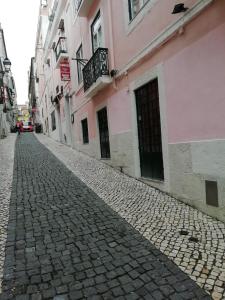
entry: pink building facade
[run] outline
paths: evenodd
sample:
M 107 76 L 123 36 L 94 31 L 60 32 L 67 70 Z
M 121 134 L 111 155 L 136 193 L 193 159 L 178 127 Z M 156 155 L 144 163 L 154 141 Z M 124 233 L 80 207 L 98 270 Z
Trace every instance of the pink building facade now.
M 225 220 L 225 93 L 225 2 L 220 0 L 184 0 L 184 10 L 176 14 L 171 14 L 177 1 L 171 0 L 164 1 L 156 0 L 125 0 L 121 1 L 103 0 L 70 0 L 55 0 L 41 6 L 37 38 L 36 64 L 39 81 L 39 100 L 44 132 L 53 138 L 106 163 L 129 175 L 142 180 L 221 220 Z M 60 72 L 60 65 L 69 66 L 70 74 Z

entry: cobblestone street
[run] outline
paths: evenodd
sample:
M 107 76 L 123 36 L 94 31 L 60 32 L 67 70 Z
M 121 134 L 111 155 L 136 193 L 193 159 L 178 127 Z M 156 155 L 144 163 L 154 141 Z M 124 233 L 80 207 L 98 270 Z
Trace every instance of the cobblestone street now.
M 53 299 L 57 300 L 68 299 L 194 299 L 212 299 L 200 287 L 144 237 L 112 209 L 92 190 L 68 169 L 31 134 L 24 134 L 17 139 L 15 155 L 14 170 L 6 248 L 6 256 L 4 266 L 4 276 L 2 284 L 2 293 L 0 299 Z M 109 176 L 114 174 L 117 181 L 117 175 L 124 179 L 124 191 L 128 185 L 129 181 L 134 184 L 135 181 L 104 166 L 105 172 L 109 171 Z M 126 204 L 127 210 L 137 210 L 140 203 L 134 203 L 131 198 L 130 207 Z M 86 172 L 91 174 L 93 166 L 90 158 L 83 167 L 87 167 Z M 67 151 L 75 155 L 75 151 L 63 146 L 62 155 L 67 155 Z M 53 146 L 57 144 L 41 136 L 42 141 L 49 141 L 49 145 Z M 160 193 L 150 188 L 152 196 L 156 196 Z M 142 184 L 138 183 L 140 197 L 142 194 Z M 112 181 L 107 182 L 111 188 L 116 184 Z M 97 163 L 95 176 L 99 176 Z M 114 190 L 120 198 L 120 190 Z M 128 199 L 132 189 L 126 192 Z M 79 153 L 74 163 L 81 158 Z M 147 195 L 150 189 L 146 187 Z M 140 221 L 142 215 L 140 206 Z M 126 208 L 121 207 L 121 212 Z M 136 188 L 132 183 L 132 188 Z
M 224 223 L 218 221 L 184 204 L 169 196 L 134 179 L 126 176 L 102 163 L 42 135 L 37 135 L 40 141 L 44 144 L 78 177 L 88 186 L 115 211 L 121 216 L 162 252 L 173 261 L 201 287 L 211 294 L 214 299 L 225 299 L 225 227 Z

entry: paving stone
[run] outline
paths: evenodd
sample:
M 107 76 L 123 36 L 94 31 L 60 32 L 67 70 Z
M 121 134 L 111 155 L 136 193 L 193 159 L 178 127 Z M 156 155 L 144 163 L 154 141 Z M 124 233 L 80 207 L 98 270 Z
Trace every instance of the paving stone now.
M 33 134 L 24 134 L 17 139 L 16 145 L 14 171 L 9 212 L 8 241 L 6 247 L 6 259 L 7 273 L 4 274 L 2 287 L 4 294 L 15 297 L 26 292 L 30 295 L 41 293 L 43 299 L 57 299 L 56 297 L 67 297 L 71 299 L 82 299 L 101 296 L 102 299 L 126 299 L 129 295 L 131 299 L 138 299 L 150 296 L 159 300 L 162 294 L 170 295 L 171 290 L 181 298 L 189 292 L 193 294 L 196 299 L 204 299 L 208 295 L 162 253 L 148 240 L 141 234 L 141 228 L 136 228 L 117 213 L 100 197 L 76 176 L 36 139 Z M 130 198 L 134 191 L 132 187 L 125 196 Z M 151 194 L 154 199 L 158 192 L 151 188 Z M 171 278 L 175 275 L 176 281 L 170 283 L 166 278 Z M 17 250 L 16 243 L 24 240 L 24 245 L 20 242 Z M 141 203 L 132 202 L 135 207 Z M 157 287 L 156 291 L 153 285 L 149 286 L 153 282 Z M 182 285 L 186 286 L 184 290 L 178 287 Z M 125 181 L 134 180 L 123 177 Z M 7 280 L 6 276 L 10 274 L 11 278 Z M 168 249 L 168 244 L 163 243 Z M 109 185 L 112 180 L 108 180 Z M 187 248 L 183 247 L 187 253 Z M 34 272 L 39 269 L 39 273 Z M 21 268 L 24 264 L 25 269 Z
M 101 161 L 93 159 L 82 153 L 54 141 L 43 135 L 37 135 L 38 139 L 44 144 L 78 177 L 89 187 L 115 211 L 158 248 L 172 260 L 189 276 L 196 280 L 201 277 L 201 270 L 207 277 L 205 278 L 214 280 L 211 293 L 215 290 L 214 286 L 217 279 L 221 280 L 225 286 L 225 279 L 221 257 L 225 258 L 225 225 L 193 208 L 184 204 L 173 198 L 141 182 L 127 176 L 109 167 Z M 191 243 L 189 237 L 198 237 L 198 243 Z M 193 272 L 196 272 L 194 277 L 190 271 L 190 264 L 192 264 Z M 215 277 L 209 277 L 211 272 L 216 273 Z M 225 298 L 225 291 L 223 287 L 223 298 Z M 184 235 L 180 234 L 183 232 L 187 233 Z M 189 253 L 187 257 L 187 250 Z
M 31 295 L 31 300 L 42 300 L 42 295 L 40 294 L 35 294 Z

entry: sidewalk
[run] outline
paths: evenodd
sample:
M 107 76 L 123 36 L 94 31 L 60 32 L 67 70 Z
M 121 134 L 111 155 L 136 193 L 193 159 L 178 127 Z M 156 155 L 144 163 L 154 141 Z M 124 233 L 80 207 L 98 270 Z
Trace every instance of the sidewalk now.
M 3 274 L 3 269 L 5 254 L 5 246 L 7 235 L 7 228 L 9 213 L 9 202 L 11 193 L 12 185 L 14 154 L 15 142 L 17 134 L 11 134 L 6 138 L 0 140 L 0 283 L 1 283 Z M 1 291 L 1 284 L 0 285 L 0 293 Z
M 161 192 L 123 174 L 102 163 L 55 141 L 43 135 L 36 135 L 39 141 L 55 154 L 69 169 L 89 187 L 115 211 L 152 243 L 163 253 L 174 262 L 182 270 L 201 287 L 206 291 L 212 295 L 213 299 L 225 299 L 225 224 L 210 217 L 192 208 Z

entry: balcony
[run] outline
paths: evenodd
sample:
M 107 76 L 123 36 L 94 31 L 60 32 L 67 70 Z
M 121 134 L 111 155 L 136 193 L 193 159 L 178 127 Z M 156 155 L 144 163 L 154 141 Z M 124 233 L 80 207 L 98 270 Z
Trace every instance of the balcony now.
M 66 59 L 70 58 L 69 57 L 66 45 L 66 38 L 64 37 L 60 37 L 57 44 L 55 48 L 56 62 L 56 68 L 59 68 L 60 67 L 60 63 Z
M 112 81 L 111 77 L 109 75 L 108 52 L 108 48 L 98 48 L 95 52 L 91 58 L 84 67 L 83 71 L 84 91 L 87 97 L 93 97 L 98 91 L 102 89 L 107 85 L 111 83 Z
M 91 7 L 94 2 L 94 0 L 76 0 L 76 8 L 79 16 L 82 17 L 86 17 L 88 14 Z

